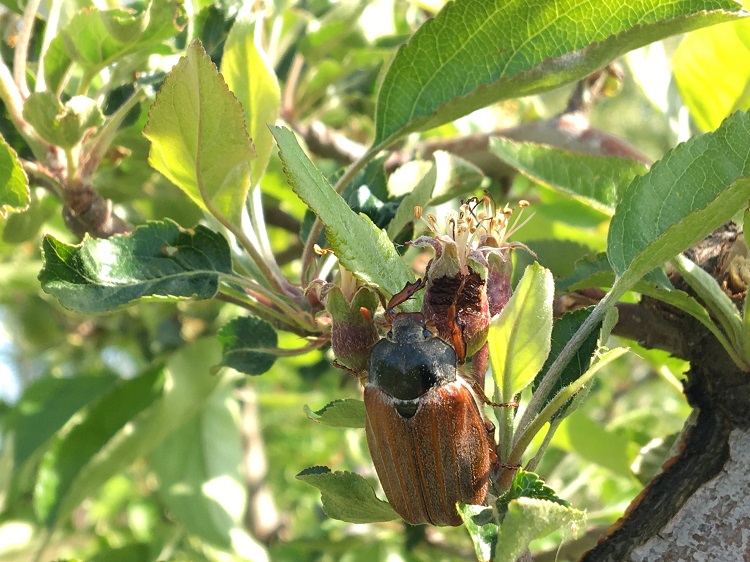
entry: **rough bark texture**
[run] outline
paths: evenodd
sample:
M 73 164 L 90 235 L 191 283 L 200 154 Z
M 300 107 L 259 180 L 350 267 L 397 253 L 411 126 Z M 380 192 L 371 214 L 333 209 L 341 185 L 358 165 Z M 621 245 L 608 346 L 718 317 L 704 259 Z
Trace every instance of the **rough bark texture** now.
M 738 369 L 715 339 L 695 321 L 660 303 L 645 299 L 638 305 L 625 308 L 619 331 L 624 335 L 640 334 L 639 340 L 646 346 L 665 349 L 688 360 L 691 366 L 684 392 L 695 411 L 685 429 L 678 454 L 664 465 L 662 472 L 652 480 L 621 519 L 582 560 L 589 561 L 684 561 L 701 560 L 723 562 L 750 560 L 750 477 L 747 469 L 750 459 L 750 375 Z M 726 272 L 730 253 L 738 236 L 736 228 L 731 224 L 717 231 L 688 253 L 690 257 L 719 280 Z M 680 279 L 672 279 L 676 286 L 684 290 Z

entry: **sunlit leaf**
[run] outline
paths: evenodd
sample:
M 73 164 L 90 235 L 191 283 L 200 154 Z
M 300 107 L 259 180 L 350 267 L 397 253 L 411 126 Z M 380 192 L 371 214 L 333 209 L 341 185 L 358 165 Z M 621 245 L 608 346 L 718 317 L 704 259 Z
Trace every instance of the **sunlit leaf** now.
M 318 488 L 322 494 L 323 509 L 328 516 L 332 518 L 353 523 L 368 523 L 394 520 L 399 517 L 393 510 L 388 503 L 377 498 L 371 485 L 363 478 L 355 473 L 342 471 L 332 472 L 326 467 L 318 466 L 306 469 L 298 474 L 296 478 Z
M 562 421 L 553 438 L 552 444 L 557 448 L 574 453 L 582 459 L 607 469 L 619 476 L 626 479 L 634 478 L 630 467 L 637 453 L 639 448 L 636 444 L 617 432 L 607 430 L 577 410 Z
M 316 411 L 311 410 L 306 404 L 304 407 L 305 412 L 310 419 L 317 422 L 330 427 L 361 428 L 365 428 L 365 411 L 363 400 L 348 399 L 343 400 L 336 400 L 329 403 L 321 409 Z
M 226 238 L 200 225 L 192 232 L 183 230 L 174 222 L 166 220 L 150 222 L 137 228 L 130 234 L 114 236 L 108 239 L 87 238 L 79 245 L 67 244 L 50 235 L 45 236 L 42 245 L 44 265 L 39 277 L 44 291 L 56 297 L 65 306 L 82 312 L 95 313 L 107 312 L 132 303 L 142 298 L 155 297 L 181 299 L 207 299 L 216 295 L 221 274 L 231 274 L 231 257 Z
M 363 281 L 374 284 L 392 295 L 403 289 L 406 283 L 414 280 L 411 271 L 397 252 L 385 232 L 378 230 L 371 220 L 361 214 L 357 215 L 335 191 L 301 149 L 292 132 L 285 128 L 271 127 L 272 132 L 280 148 L 280 154 L 288 180 L 294 191 L 318 216 L 325 226 L 328 240 L 337 257 L 346 268 Z
M 200 412 L 155 448 L 148 459 L 159 480 L 159 494 L 172 514 L 190 533 L 222 548 L 229 548 L 231 544 L 231 530 L 241 524 L 247 498 L 243 475 L 241 470 L 243 453 L 242 438 L 240 433 L 238 404 L 234 398 L 234 382 L 226 376 L 219 387 L 212 393 L 205 406 Z
M 162 390 L 163 378 L 161 369 L 153 369 L 140 377 L 120 382 L 89 409 L 84 419 L 48 450 L 41 464 L 35 492 L 35 506 L 37 513 L 47 526 L 53 527 L 70 513 L 75 504 L 96 489 L 95 483 L 80 479 L 81 472 L 107 443 L 133 419 L 156 400 Z M 75 486 L 80 496 L 73 501 L 63 505 Z
M 725 118 L 737 110 L 746 110 L 750 108 L 750 91 L 747 86 L 750 81 L 750 21 L 738 21 L 724 24 L 692 32 L 683 39 L 674 54 L 672 61 L 674 77 L 682 98 L 696 124 L 704 131 L 710 131 L 718 127 Z
M 159 369 L 123 383 L 122 390 L 109 393 L 89 412 L 80 425 L 65 436 L 57 447 L 50 452 L 44 462 L 36 492 L 38 508 L 49 526 L 54 526 L 110 478 L 130 465 L 136 458 L 148 454 L 166 438 L 195 416 L 210 398 L 214 390 L 222 381 L 222 376 L 210 375 L 211 368 L 219 361 L 219 350 L 215 338 L 207 338 L 198 341 L 171 356 L 164 369 Z
M 254 163 L 252 173 L 252 185 L 256 185 L 262 176 L 270 158 L 273 142 L 268 126 L 275 123 L 281 101 L 280 89 L 276 75 L 266 56 L 260 43 L 262 27 L 262 20 L 250 14 L 251 3 L 247 3 L 241 10 L 234 23 L 224 46 L 221 67 L 221 72 L 229 87 L 239 100 L 244 110 L 247 129 L 255 147 L 257 159 Z
M 532 540 L 543 537 L 561 528 L 569 535 L 576 536 L 585 529 L 586 513 L 550 500 L 522 497 L 511 501 L 508 505 L 507 511 L 500 527 L 494 560 L 498 562 L 515 562 L 524 551 Z
M 636 178 L 624 193 L 611 222 L 608 238 L 607 252 L 610 263 L 618 277 L 618 290 L 623 292 L 645 275 L 682 251 L 696 243 L 731 218 L 750 198 L 750 114 L 738 112 L 726 120 L 716 131 L 692 139 L 678 146 L 653 166 L 647 174 Z
M 97 376 L 78 376 L 66 378 L 44 377 L 36 381 L 25 390 L 10 417 L 9 426 L 14 432 L 14 464 L 17 469 L 36 452 L 48 440 L 80 409 L 93 402 L 112 387 L 117 379 L 112 375 L 101 375 Z
M 449 3 L 431 20 L 424 24 L 398 52 L 385 76 L 378 97 L 374 146 L 384 145 L 409 132 L 428 129 L 453 120 L 499 100 L 542 92 L 584 77 L 626 52 L 673 34 L 741 17 L 738 4 L 727 0 L 718 0 L 695 3 L 688 0 L 659 0 L 648 3 L 623 3 L 617 0 L 559 0 L 542 4 L 502 0 L 456 0 Z
M 491 151 L 508 164 L 540 183 L 569 195 L 600 211 L 611 215 L 614 211 L 619 195 L 635 176 L 646 172 L 648 168 L 640 162 L 624 158 L 575 153 L 554 147 L 525 142 L 518 142 L 499 137 L 490 140 Z
M 6 217 L 8 213 L 24 211 L 30 203 L 30 192 L 28 179 L 14 150 L 6 142 L 0 135 L 0 218 Z
M 550 351 L 550 338 L 552 330 L 552 301 L 554 294 L 554 285 L 551 273 L 538 264 L 532 264 L 527 269 L 509 301 L 500 313 L 493 319 L 489 329 L 488 340 L 493 375 L 499 389 L 508 388 L 512 390 L 503 399 L 508 401 L 530 383 L 541 368 Z
M 278 338 L 275 330 L 269 323 L 255 316 L 240 316 L 222 327 L 218 335 L 219 341 L 222 345 L 222 360 L 220 365 L 232 368 L 245 374 L 258 375 L 266 372 L 272 367 L 277 357 L 273 352 L 277 347 Z
M 83 70 L 84 78 L 87 82 L 102 69 L 129 54 L 154 47 L 174 35 L 183 28 L 185 11 L 182 2 L 175 0 L 156 0 L 149 3 L 145 10 L 139 12 L 123 9 L 101 10 L 92 7 L 78 12 L 51 42 L 44 60 L 44 73 L 47 87 L 53 91 L 57 91 L 73 63 L 80 65 Z
M 197 39 L 188 49 L 187 55 L 180 60 L 167 77 L 149 113 L 149 119 L 143 132 L 151 142 L 149 163 L 181 189 L 196 203 L 207 212 L 225 217 L 238 224 L 250 185 L 250 162 L 256 155 L 247 131 L 241 105 L 229 89 Z
M 39 135 L 50 143 L 68 149 L 72 148 L 82 139 L 85 132 L 90 128 L 99 126 L 104 120 L 103 114 L 94 100 L 84 96 L 74 96 L 63 105 L 58 100 L 55 95 L 48 92 L 40 92 L 31 94 L 24 103 L 23 116 L 35 128 Z

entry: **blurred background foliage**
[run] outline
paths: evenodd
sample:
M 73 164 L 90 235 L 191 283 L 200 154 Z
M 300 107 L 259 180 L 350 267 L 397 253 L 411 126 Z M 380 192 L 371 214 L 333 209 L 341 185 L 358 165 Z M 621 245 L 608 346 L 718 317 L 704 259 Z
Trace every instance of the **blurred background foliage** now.
M 469 559 L 473 554 L 463 528 L 411 528 L 402 523 L 352 525 L 328 519 L 321 510 L 318 491 L 294 479 L 299 470 L 320 464 L 361 473 L 377 483 L 362 431 L 318 426 L 304 415 L 304 405 L 316 409 L 336 398 L 360 397 L 361 391 L 351 375 L 331 367 L 331 354 L 319 351 L 278 360 L 271 371 L 254 379 L 226 372 L 195 405 L 188 420 L 147 456 L 121 454 L 101 480 L 49 537 L 44 534 L 43 506 L 51 465 L 84 471 L 89 458 L 61 458 L 66 440 L 112 445 L 98 424 L 84 422 L 97 407 L 115 408 L 118 394 L 139 396 L 144 412 L 160 392 L 132 382 L 168 375 L 190 385 L 193 378 L 210 376 L 200 367 L 218 352 L 215 333 L 236 311 L 221 302 L 146 303 L 106 316 L 85 316 L 65 310 L 39 287 L 41 232 L 76 243 L 62 221 L 57 203 L 44 189 L 35 188 L 30 210 L 1 222 L 0 267 L 0 561 L 34 561 L 44 540 L 44 559 L 129 560 L 428 561 Z M 562 498 L 588 513 L 592 537 L 615 521 L 658 467 L 690 412 L 679 386 L 686 364 L 627 341 L 633 352 L 598 377 L 584 405 L 563 423 L 538 471 Z M 350 140 L 364 144 L 372 136 L 375 88 L 386 64 L 399 45 L 443 4 L 439 1 L 278 0 L 265 2 L 265 48 L 283 88 L 282 118 L 303 126 L 318 122 Z M 712 130 L 731 111 L 748 106 L 750 58 L 737 53 L 750 45 L 750 27 L 744 22 L 718 26 L 654 44 L 620 59 L 624 74 L 613 92 L 597 100 L 590 113 L 591 126 L 625 139 L 653 160 L 698 131 Z M 132 112 L 95 180 L 100 190 L 134 224 L 165 216 L 188 228 L 204 218 L 198 208 L 145 163 L 149 146 L 141 133 L 147 117 L 149 99 Z M 535 215 L 513 238 L 529 245 L 560 277 L 585 250 L 605 248 L 608 218 L 516 174 L 504 197 L 509 201 L 528 200 Z M 216 64 L 220 64 L 225 40 L 241 5 L 234 0 L 212 1 L 187 1 L 188 26 L 171 40 L 172 52 L 155 52 L 138 82 L 157 88 L 189 40 L 198 36 Z M 573 85 L 544 94 L 498 104 L 409 140 L 453 137 L 518 126 L 559 115 L 573 93 Z M 274 245 L 289 276 L 299 276 L 299 230 L 307 210 L 287 186 L 275 149 L 262 186 Z M 11 60 L 20 7 L 8 0 L 1 14 L 4 60 Z M 567 537 L 553 536 L 533 544 L 536 553 L 553 553 Z M 3 136 L 23 155 L 23 145 L 3 116 L 0 126 Z M 63 1 L 62 21 L 90 3 Z M 105 94 L 114 109 L 128 93 L 115 89 Z M 298 347 L 297 336 L 283 333 L 280 347 Z M 318 157 L 320 169 L 333 173 L 340 164 Z M 41 37 L 45 23 L 39 18 L 35 35 Z M 731 73 L 718 67 L 717 61 L 732 65 Z M 114 7 L 116 3 L 99 1 L 98 8 Z M 560 254 L 558 242 L 567 241 L 567 251 Z

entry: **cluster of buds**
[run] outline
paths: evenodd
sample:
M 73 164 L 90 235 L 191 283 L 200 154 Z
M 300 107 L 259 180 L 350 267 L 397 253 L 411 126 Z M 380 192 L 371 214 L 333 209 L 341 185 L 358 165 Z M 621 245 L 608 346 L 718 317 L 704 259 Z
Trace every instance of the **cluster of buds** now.
M 331 343 L 335 358 L 335 365 L 352 372 L 360 377 L 366 375 L 371 349 L 380 338 L 376 323 L 372 320 L 381 301 L 380 296 L 374 288 L 360 283 L 349 271 L 340 267 L 340 281 L 338 285 L 320 282 L 313 285 L 307 292 L 315 292 L 317 297 L 323 303 L 331 318 Z
M 514 210 L 507 206 L 498 210 L 490 196 L 479 199 L 472 199 L 462 204 L 458 211 L 449 213 L 441 230 L 436 216 L 429 214 L 423 216 L 432 234 L 419 237 L 412 244 L 418 247 L 431 246 L 435 254 L 427 269 L 423 312 L 427 324 L 435 327 L 440 338 L 453 344 L 460 361 L 472 356 L 484 347 L 491 318 L 500 312 L 510 298 L 512 265 L 510 258 L 511 249 L 521 244 L 507 242 L 507 238 L 519 227 L 518 220 L 512 227 L 508 224 Z M 422 218 L 421 208 L 415 210 L 416 218 Z M 518 207 L 523 208 L 529 204 L 521 200 Z
M 420 236 L 410 244 L 416 247 L 431 247 L 435 253 L 427 268 L 425 279 L 418 285 L 426 287 L 422 311 L 426 325 L 435 331 L 438 337 L 453 347 L 460 363 L 474 356 L 473 363 L 486 363 L 486 339 L 491 318 L 500 312 L 510 298 L 512 265 L 509 252 L 522 244 L 507 242 L 507 238 L 521 226 L 517 220 L 510 226 L 513 209 L 507 206 L 499 210 L 490 196 L 479 199 L 474 198 L 462 204 L 458 210 L 448 214 L 441 229 L 436 216 L 429 214 L 423 215 L 420 207 L 415 208 L 415 217 L 426 222 L 431 234 Z M 371 348 L 381 338 L 374 317 L 378 305 L 382 305 L 382 298 L 374 288 L 362 284 L 342 266 L 340 284 L 320 283 L 313 288 L 331 317 L 331 342 L 337 365 L 362 376 L 366 375 Z M 518 208 L 526 207 L 528 203 L 521 201 Z

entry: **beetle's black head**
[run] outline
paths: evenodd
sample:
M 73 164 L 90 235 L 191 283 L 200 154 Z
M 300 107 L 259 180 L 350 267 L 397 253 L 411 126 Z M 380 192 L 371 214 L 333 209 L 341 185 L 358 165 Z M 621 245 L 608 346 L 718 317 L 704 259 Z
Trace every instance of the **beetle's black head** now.
M 399 313 L 392 319 L 391 328 L 387 335 L 387 339 L 394 343 L 404 344 L 421 343 L 435 337 L 427 328 L 425 324 L 423 315 L 420 313 Z
M 386 339 L 382 339 L 374 346 L 370 357 L 368 381 L 368 385 L 374 385 L 398 400 L 415 400 L 433 388 L 456 380 L 456 354 L 452 347 L 436 337 L 426 328 L 422 315 L 418 313 L 404 314 L 394 316 L 391 330 Z

